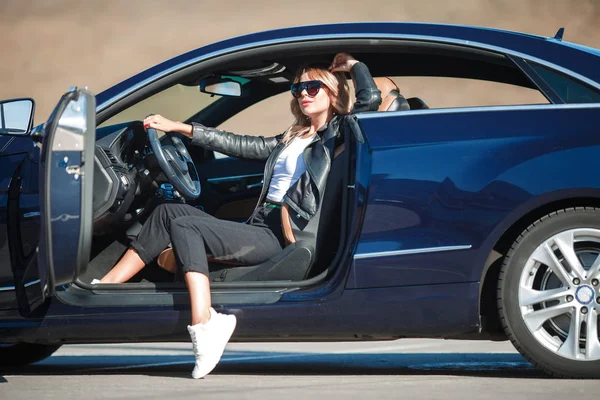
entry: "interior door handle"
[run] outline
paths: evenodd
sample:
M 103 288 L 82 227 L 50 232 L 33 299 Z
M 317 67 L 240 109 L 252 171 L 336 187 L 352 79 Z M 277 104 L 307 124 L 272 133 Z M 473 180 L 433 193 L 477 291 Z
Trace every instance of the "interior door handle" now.
M 264 184 L 264 180 L 261 180 L 260 182 L 252 184 L 248 184 L 246 187 L 247 191 L 248 190 L 255 188 L 260 187 Z

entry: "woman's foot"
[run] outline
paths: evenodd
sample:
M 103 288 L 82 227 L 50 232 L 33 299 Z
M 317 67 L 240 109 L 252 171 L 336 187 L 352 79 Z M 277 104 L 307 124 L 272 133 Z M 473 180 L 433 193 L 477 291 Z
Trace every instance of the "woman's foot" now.
M 92 285 L 99 284 L 102 282 L 98 279 L 93 279 L 91 282 Z
M 192 378 L 197 379 L 202 378 L 211 372 L 220 360 L 226 345 L 236 327 L 236 317 L 233 315 L 229 315 L 218 313 L 211 308 L 210 312 L 211 316 L 210 320 L 204 324 L 198 324 L 187 327 L 192 341 L 195 358 L 195 367 L 192 373 Z

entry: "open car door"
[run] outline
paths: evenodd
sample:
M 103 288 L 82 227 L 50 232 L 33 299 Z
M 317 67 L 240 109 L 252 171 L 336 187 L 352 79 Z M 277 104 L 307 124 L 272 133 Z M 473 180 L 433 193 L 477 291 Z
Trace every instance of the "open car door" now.
M 57 287 L 74 281 L 76 277 L 84 272 L 88 265 L 92 238 L 93 209 L 92 211 L 95 132 L 95 96 L 86 89 L 73 88 L 63 96 L 45 124 L 40 163 L 40 188 L 41 228 L 38 258 L 42 294 L 44 298 L 54 294 Z

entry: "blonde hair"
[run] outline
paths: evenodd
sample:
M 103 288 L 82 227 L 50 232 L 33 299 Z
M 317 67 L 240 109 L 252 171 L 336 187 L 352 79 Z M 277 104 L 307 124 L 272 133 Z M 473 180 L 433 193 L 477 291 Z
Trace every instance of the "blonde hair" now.
M 340 72 L 331 72 L 325 68 L 313 66 L 301 67 L 297 72 L 294 79 L 294 83 L 299 82 L 302 75 L 306 73 L 311 80 L 320 80 L 327 90 L 334 113 L 339 115 L 348 114 L 350 111 L 350 96 L 348 83 L 344 73 Z M 297 137 L 307 133 L 310 129 L 310 118 L 302 113 L 300 106 L 296 98 L 292 98 L 290 108 L 295 120 L 291 127 L 284 133 L 283 142 L 287 143 Z

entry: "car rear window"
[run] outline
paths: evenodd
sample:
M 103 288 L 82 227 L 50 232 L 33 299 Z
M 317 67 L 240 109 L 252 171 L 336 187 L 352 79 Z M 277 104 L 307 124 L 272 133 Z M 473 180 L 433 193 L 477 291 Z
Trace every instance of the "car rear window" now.
M 529 64 L 536 72 L 556 93 L 566 103 L 600 103 L 600 92 L 589 86 L 566 75 L 548 68 L 539 64 L 529 62 Z

